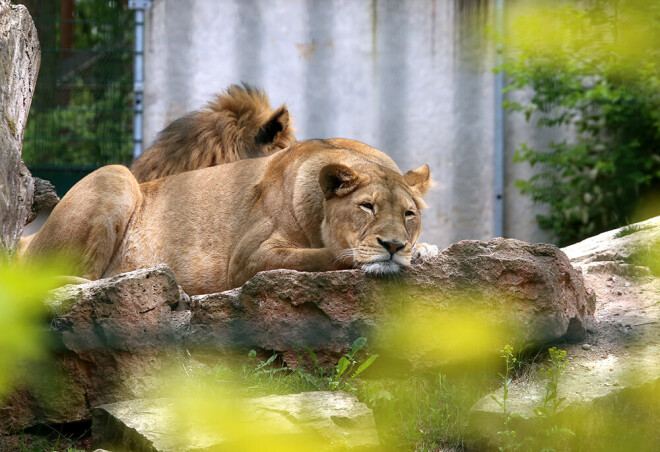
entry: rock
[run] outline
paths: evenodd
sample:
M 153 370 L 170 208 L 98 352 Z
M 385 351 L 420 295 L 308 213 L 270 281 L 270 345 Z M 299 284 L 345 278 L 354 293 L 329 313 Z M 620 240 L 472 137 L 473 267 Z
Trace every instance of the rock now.
M 605 232 L 563 249 L 573 264 L 581 268 L 587 273 L 596 272 L 620 276 L 644 276 L 650 274 L 649 269 L 644 267 L 637 257 L 646 253 L 653 253 L 655 247 L 660 241 L 660 216 L 628 226 Z
M 178 304 L 185 301 L 170 269 L 163 265 L 151 269 L 140 270 L 77 286 L 66 286 L 53 292 L 51 297 L 46 301 L 51 313 L 50 331 L 54 348 L 52 363 L 32 366 L 27 374 L 34 376 L 6 401 L 0 411 L 0 434 L 16 431 L 41 422 L 62 423 L 88 419 L 93 406 L 141 396 L 155 384 L 155 376 L 162 366 L 169 351 L 176 343 L 177 326 L 175 322 L 183 313 L 173 311 Z
M 0 0 L 0 255 L 14 252 L 29 213 L 34 189 L 31 177 L 21 158 L 23 134 L 36 82 L 40 61 L 40 50 L 35 26 L 26 8 L 21 5 L 11 5 L 9 0 Z
M 660 432 L 657 428 L 660 411 L 656 402 L 660 394 L 660 345 L 650 345 L 621 355 L 608 355 L 604 357 L 587 359 L 568 355 L 570 366 L 560 379 L 558 397 L 565 399 L 557 411 L 556 424 L 573 430 L 576 435 L 593 434 L 594 429 L 589 428 L 589 424 L 612 423 L 607 427 L 617 432 L 617 427 L 626 429 L 628 434 L 638 435 L 634 421 L 629 418 L 620 426 L 621 420 L 616 417 L 623 413 L 632 413 L 646 417 L 645 422 L 653 424 L 656 437 L 641 439 L 649 444 L 658 444 Z M 541 422 L 534 413 L 534 409 L 541 405 L 545 392 L 545 381 L 521 382 L 514 381 L 510 386 L 507 404 L 509 412 L 524 415 L 529 419 L 517 420 L 511 426 L 521 439 L 539 433 Z M 497 432 L 503 430 L 505 417 L 501 409 L 489 395 L 480 400 L 470 411 L 467 433 L 468 442 L 477 450 L 496 450 Z M 593 450 L 628 450 L 617 447 L 604 448 L 594 447 Z M 490 394 L 502 401 L 502 390 Z M 629 450 L 653 450 L 632 446 Z M 564 450 L 576 450 L 573 446 Z
M 591 349 L 591 345 L 587 343 L 583 344 L 582 345 L 582 349 L 585 350 L 589 350 Z
M 300 451 L 302 441 L 312 441 L 316 450 L 379 450 L 380 446 L 372 411 L 354 396 L 344 392 L 308 392 L 298 394 L 233 400 L 233 406 L 218 401 L 218 412 L 231 407 L 233 416 L 227 420 L 224 412 L 218 417 L 228 423 L 214 422 L 212 428 L 204 428 L 206 419 L 177 415 L 179 401 L 175 399 L 140 399 L 100 406 L 93 410 L 92 437 L 93 447 L 139 451 L 238 450 L 243 450 L 239 445 L 244 441 L 249 442 L 256 451 L 255 444 L 290 444 Z M 250 426 L 246 429 L 240 429 L 242 425 Z
M 564 249 L 574 264 L 586 272 L 585 283 L 596 295 L 597 300 L 593 323 L 590 328 L 589 347 L 567 344 L 560 347 L 567 351 L 568 365 L 559 380 L 558 397 L 566 399 L 559 407 L 557 424 L 571 429 L 586 443 L 601 440 L 606 450 L 653 450 L 660 438 L 660 359 L 660 280 L 656 278 L 632 277 L 629 271 L 631 264 L 644 269 L 639 275 L 651 274 L 649 269 L 640 265 L 637 256 L 645 256 L 650 264 L 657 262 L 658 252 L 651 247 L 660 237 L 660 218 L 655 218 L 629 227 L 604 233 Z M 509 412 L 527 414 L 529 420 L 516 420 L 512 428 L 522 435 L 538 432 L 539 421 L 532 411 L 539 405 L 545 390 L 545 379 L 513 381 L 509 389 Z M 470 442 L 478 449 L 495 446 L 492 440 L 503 427 L 504 417 L 501 408 L 487 395 L 472 408 L 469 419 Z M 570 443 L 562 448 L 572 450 L 581 448 Z M 589 351 L 596 344 L 599 350 L 597 355 Z M 491 394 L 501 400 L 502 391 Z M 591 445 L 592 451 L 600 448 L 596 442 Z
M 411 316 L 444 315 L 449 323 L 453 312 L 459 308 L 469 312 L 486 311 L 490 321 L 507 324 L 515 330 L 505 339 L 511 343 L 523 343 L 535 346 L 559 339 L 580 340 L 585 337 L 587 320 L 593 314 L 595 297 L 584 286 L 581 274 L 575 271 L 564 254 L 555 246 L 540 244 L 533 245 L 510 239 L 494 239 L 488 242 L 463 241 L 444 250 L 436 257 L 420 265 L 414 265 L 395 279 L 387 280 L 370 277 L 359 270 L 313 273 L 279 270 L 259 273 L 240 288 L 216 294 L 191 297 L 191 318 L 187 343 L 211 347 L 241 346 L 280 352 L 288 365 L 297 366 L 298 350 L 302 345 L 314 349 L 320 360 L 326 363 L 334 363 L 356 338 L 393 325 L 401 327 L 407 308 L 421 309 L 420 313 Z M 419 350 L 409 350 L 405 357 L 414 369 L 443 363 L 430 362 L 428 349 L 422 343 Z M 442 318 L 436 327 L 436 343 L 444 338 Z M 495 355 L 504 344 L 492 344 Z
M 313 349 L 321 365 L 334 366 L 358 336 L 369 336 L 371 349 L 381 354 L 378 363 L 394 362 L 400 371 L 425 369 L 461 363 L 465 357 L 481 358 L 467 349 L 453 350 L 449 345 L 487 348 L 480 351 L 494 358 L 505 343 L 536 346 L 559 339 L 583 340 L 587 323 L 593 312 L 593 295 L 585 289 L 582 277 L 558 248 L 550 245 L 532 245 L 511 239 L 494 239 L 489 242 L 463 241 L 444 250 L 437 257 L 401 272 L 398 277 L 389 279 L 376 278 L 357 270 L 317 273 L 277 270 L 258 274 L 240 288 L 217 294 L 192 297 L 187 311 L 188 297 L 181 292 L 170 269 L 165 266 L 123 274 L 109 279 L 58 289 L 47 302 L 52 317 L 50 331 L 56 348 L 50 372 L 33 370 L 33 375 L 48 375 L 21 388 L 6 402 L 0 421 L 0 433 L 23 428 L 38 422 L 70 422 L 89 418 L 90 407 L 143 396 L 147 390 L 157 385 L 154 375 L 166 365 L 164 357 L 185 349 L 219 352 L 240 347 L 280 353 L 287 366 L 297 366 L 299 353 L 310 359 L 303 346 Z M 457 313 L 464 318 L 478 318 L 507 332 L 495 340 L 481 331 L 463 331 L 463 324 L 456 321 Z M 481 343 L 474 343 L 472 336 L 481 337 Z
M 40 211 L 52 210 L 60 200 L 59 196 L 57 194 L 54 186 L 49 181 L 34 177 L 33 179 L 34 183 L 34 194 L 30 213 L 26 221 L 26 225 L 32 222 L 37 216 Z

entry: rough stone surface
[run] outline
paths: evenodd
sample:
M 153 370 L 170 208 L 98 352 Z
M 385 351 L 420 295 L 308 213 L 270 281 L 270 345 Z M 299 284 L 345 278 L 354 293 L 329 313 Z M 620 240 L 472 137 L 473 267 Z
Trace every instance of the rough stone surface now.
M 211 347 L 237 345 L 281 352 L 288 365 L 297 365 L 296 348 L 301 345 L 312 347 L 320 358 L 332 363 L 358 336 L 367 335 L 375 328 L 396 320 L 397 308 L 403 305 L 424 306 L 446 311 L 463 305 L 467 308 L 491 308 L 494 315 L 515 323 L 517 332 L 511 342 L 539 345 L 561 338 L 576 340 L 584 337 L 588 320 L 594 311 L 594 295 L 584 288 L 582 275 L 573 268 L 564 253 L 552 245 L 537 244 L 533 245 L 510 239 L 494 239 L 488 242 L 463 241 L 451 246 L 432 259 L 420 265 L 415 265 L 395 279 L 387 280 L 370 277 L 358 270 L 320 273 L 310 273 L 281 270 L 259 273 L 241 288 L 221 293 L 191 297 L 189 343 L 206 345 Z M 425 350 L 419 350 L 418 356 L 409 355 L 413 368 L 422 367 L 426 364 Z
M 26 220 L 26 224 L 31 223 L 37 216 L 40 211 L 51 211 L 60 200 L 52 183 L 44 179 L 33 177 L 34 185 L 34 194 L 30 212 Z
M 40 50 L 35 26 L 26 8 L 21 5 L 11 5 L 8 0 L 0 0 L 0 253 L 14 252 L 30 210 L 34 188 L 30 174 L 21 159 L 22 139 L 36 81 L 40 60 Z
M 0 417 L 0 432 L 15 430 L 40 422 L 66 422 L 90 418 L 90 407 L 138 397 L 154 383 L 154 374 L 165 366 L 160 357 L 183 349 L 215 353 L 222 349 L 253 348 L 268 354 L 279 353 L 288 366 L 297 366 L 302 345 L 313 349 L 321 365 L 334 365 L 358 336 L 377 338 L 369 345 L 382 355 L 378 362 L 384 362 L 387 342 L 378 343 L 378 333 L 398 326 L 409 327 L 399 316 L 410 307 L 444 315 L 449 322 L 458 308 L 471 314 L 484 309 L 495 323 L 513 325 L 515 334 L 502 339 L 509 343 L 523 343 L 537 346 L 560 338 L 573 340 L 583 338 L 593 311 L 593 295 L 584 287 L 582 275 L 572 267 L 563 252 L 551 245 L 533 245 L 511 239 L 495 239 L 489 242 L 463 241 L 444 250 L 437 257 L 403 271 L 393 279 L 374 278 L 359 270 L 313 273 L 279 270 L 260 273 L 240 288 L 221 293 L 188 298 L 177 285 L 172 272 L 165 266 L 123 274 L 110 279 L 58 289 L 48 301 L 52 319 L 50 329 L 54 338 L 55 360 L 47 377 L 20 388 L 7 402 Z M 433 350 L 448 337 L 442 326 L 432 324 L 433 342 L 421 344 L 403 354 L 397 368 L 403 371 L 457 364 L 455 356 L 430 359 Z M 495 357 L 502 344 L 494 342 L 489 353 Z
M 249 436 L 259 437 L 272 426 L 277 426 L 277 432 L 273 440 L 281 444 L 294 443 L 301 438 L 309 437 L 310 431 L 318 440 L 318 450 L 337 450 L 332 447 L 341 446 L 340 450 L 379 450 L 380 444 L 371 410 L 354 396 L 344 392 L 309 392 L 297 394 L 249 399 L 236 401 L 244 412 L 250 424 Z M 232 450 L 231 440 L 222 432 L 223 426 L 219 425 L 212 431 L 201 429 L 199 419 L 173 419 L 177 401 L 173 399 L 138 399 L 94 408 L 92 431 L 94 447 L 103 447 L 113 450 L 150 451 Z
M 153 385 L 153 377 L 162 364 L 160 360 L 174 344 L 176 333 L 176 321 L 183 314 L 172 310 L 185 300 L 171 270 L 164 265 L 150 269 L 141 270 L 77 286 L 66 286 L 53 292 L 52 297 L 47 301 L 52 317 L 50 328 L 54 350 L 52 362 L 31 368 L 27 374 L 34 377 L 7 400 L 0 410 L 0 433 L 15 431 L 40 422 L 61 423 L 89 419 L 92 406 L 140 396 Z
M 651 276 L 651 269 L 641 264 L 659 262 L 660 250 L 657 246 L 660 235 L 660 218 L 654 218 L 627 228 L 606 232 L 564 249 L 576 267 L 580 267 L 586 272 L 585 281 L 588 287 L 596 293 L 597 299 L 594 321 L 590 326 L 587 337 L 583 344 L 567 344 L 560 347 L 566 350 L 569 363 L 560 380 L 558 396 L 567 399 L 560 407 L 560 413 L 579 413 L 585 418 L 598 407 L 611 406 L 620 411 L 622 402 L 636 398 L 646 399 L 660 395 L 660 279 Z M 475 435 L 475 441 L 488 442 L 496 431 L 502 429 L 503 417 L 501 408 L 488 395 L 472 408 L 469 430 Z M 533 410 L 539 403 L 544 393 L 545 381 L 524 379 L 513 381 L 509 394 L 509 405 L 511 412 L 526 414 L 531 418 L 521 424 L 534 422 Z M 660 406 L 656 403 L 651 415 L 656 417 L 657 433 L 660 432 Z M 494 393 L 501 400 L 501 391 Z M 647 259 L 639 259 L 640 253 Z M 660 442 L 660 433 L 655 440 Z
M 586 273 L 601 273 L 625 276 L 642 276 L 650 274 L 650 270 L 640 263 L 636 256 L 646 253 L 653 253 L 660 240 L 660 216 L 633 225 L 605 232 L 563 249 L 573 264 L 581 269 Z

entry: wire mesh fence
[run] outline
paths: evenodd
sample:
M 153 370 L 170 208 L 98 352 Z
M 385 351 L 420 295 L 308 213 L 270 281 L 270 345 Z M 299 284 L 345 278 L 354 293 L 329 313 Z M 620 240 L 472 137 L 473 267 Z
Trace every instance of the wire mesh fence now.
M 23 158 L 33 174 L 51 180 L 62 193 L 78 179 L 93 169 L 111 163 L 129 163 L 132 155 L 132 101 L 133 79 L 132 73 L 134 29 L 133 12 L 128 9 L 125 0 L 24 0 L 19 2 L 27 6 L 34 20 L 38 32 L 42 54 L 41 67 L 24 137 Z

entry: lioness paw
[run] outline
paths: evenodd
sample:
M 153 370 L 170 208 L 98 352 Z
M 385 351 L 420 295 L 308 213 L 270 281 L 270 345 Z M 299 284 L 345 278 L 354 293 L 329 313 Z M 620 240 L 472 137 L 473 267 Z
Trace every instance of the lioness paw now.
M 439 254 L 439 250 L 437 246 L 425 243 L 417 243 L 413 250 L 411 261 L 414 264 L 419 264 Z

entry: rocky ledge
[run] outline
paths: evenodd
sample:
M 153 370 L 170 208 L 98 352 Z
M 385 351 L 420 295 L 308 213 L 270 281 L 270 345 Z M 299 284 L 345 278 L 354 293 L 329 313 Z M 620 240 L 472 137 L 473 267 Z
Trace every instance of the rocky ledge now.
M 297 366 L 300 347 L 310 347 L 322 364 L 335 364 L 339 355 L 345 352 L 357 337 L 370 336 L 373 350 L 391 345 L 378 339 L 379 334 L 390 329 L 413 330 L 420 317 L 436 340 L 426 341 L 401 356 L 400 366 L 410 370 L 449 365 L 457 356 L 434 353 L 433 348 L 450 340 L 457 332 L 450 326 L 455 312 L 486 314 L 488 322 L 506 334 L 489 343 L 487 352 L 496 357 L 504 342 L 535 347 L 560 339 L 583 340 L 595 306 L 595 294 L 586 288 L 580 271 L 573 268 L 565 254 L 553 245 L 526 243 L 509 239 L 494 239 L 488 242 L 464 241 L 449 247 L 437 256 L 390 279 L 373 278 L 359 270 L 313 273 L 280 270 L 260 273 L 239 289 L 189 298 L 180 290 L 170 269 L 163 265 L 77 286 L 68 286 L 54 292 L 48 302 L 53 317 L 49 327 L 56 347 L 51 371 L 42 383 L 19 388 L 2 409 L 0 432 L 15 431 L 40 422 L 69 422 L 90 418 L 92 407 L 140 397 L 156 384 L 158 373 L 179 351 L 200 348 L 209 351 L 235 347 L 280 353 L 287 365 Z
M 337 450 L 376 451 L 381 449 L 372 411 L 353 395 L 343 392 L 305 392 L 300 394 L 280 395 L 249 399 L 225 398 L 213 401 L 213 408 L 210 413 L 188 412 L 189 400 L 173 399 L 140 399 L 100 406 L 94 409 L 92 430 L 93 446 L 116 450 L 147 451 L 151 452 L 217 450 L 269 450 L 276 444 L 286 444 L 295 445 L 294 450 Z M 205 405 L 199 402 L 194 405 Z
M 589 437 L 589 450 L 655 450 L 660 440 L 660 272 L 660 216 L 640 223 L 604 233 L 563 249 L 575 267 L 584 271 L 586 285 L 597 294 L 597 302 L 594 318 L 583 341 L 573 344 L 560 344 L 566 350 L 568 363 L 559 380 L 557 399 L 563 399 L 557 410 L 556 426 L 575 431 L 575 441 Z M 542 402 L 546 393 L 546 378 L 518 378 L 510 385 L 507 404 L 509 412 L 524 415 L 510 424 L 522 441 L 531 432 L 543 430 L 542 421 L 534 411 Z M 496 449 L 496 432 L 503 430 L 505 415 L 492 397 L 502 400 L 502 390 L 481 399 L 472 409 L 469 427 L 471 440 L 479 450 Z M 578 450 L 585 445 L 565 445 L 565 449 Z

